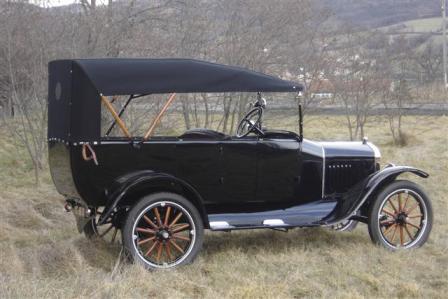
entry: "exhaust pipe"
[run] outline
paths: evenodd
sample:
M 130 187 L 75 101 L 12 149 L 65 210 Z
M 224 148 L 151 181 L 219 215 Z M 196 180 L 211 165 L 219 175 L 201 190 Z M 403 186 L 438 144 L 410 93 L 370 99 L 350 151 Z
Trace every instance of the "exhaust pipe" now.
M 64 207 L 65 211 L 68 212 L 72 212 L 75 207 L 76 209 L 75 213 L 79 214 L 78 211 L 83 211 L 83 216 L 86 218 L 88 218 L 94 215 L 94 210 L 91 209 L 86 206 L 81 205 L 78 203 L 69 199 L 70 200 L 66 200 Z
M 66 202 L 64 206 L 65 211 L 67 212 L 71 212 L 73 208 L 73 206 L 70 202 Z

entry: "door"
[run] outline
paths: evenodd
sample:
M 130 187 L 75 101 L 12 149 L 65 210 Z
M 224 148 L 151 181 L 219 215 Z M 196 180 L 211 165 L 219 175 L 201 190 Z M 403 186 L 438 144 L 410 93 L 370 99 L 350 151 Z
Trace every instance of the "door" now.
M 206 204 L 214 202 L 221 186 L 220 177 L 221 179 L 222 173 L 220 162 L 220 156 L 219 143 L 215 141 L 182 141 L 175 144 L 175 149 L 177 164 L 177 177 L 186 181 L 200 194 Z
M 268 203 L 273 206 L 277 206 L 281 208 L 300 204 L 300 200 L 299 195 L 300 191 L 301 169 L 301 153 L 298 141 L 290 139 L 260 139 L 258 143 L 258 156 L 257 179 L 257 184 L 256 197 L 259 201 Z
M 233 204 L 242 207 L 244 203 L 253 202 L 255 199 L 256 190 L 257 156 L 257 137 L 247 137 L 240 139 L 234 139 L 226 141 L 222 141 L 220 144 L 220 159 L 222 175 L 220 179 L 221 187 L 217 199 L 221 203 L 233 205 Z

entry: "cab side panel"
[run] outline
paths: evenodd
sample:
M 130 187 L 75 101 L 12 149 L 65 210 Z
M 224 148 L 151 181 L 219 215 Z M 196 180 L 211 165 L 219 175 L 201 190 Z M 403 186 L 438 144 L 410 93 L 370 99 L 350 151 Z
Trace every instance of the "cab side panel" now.
M 299 143 L 294 140 L 261 140 L 258 145 L 258 168 L 256 199 L 261 202 L 273 202 L 286 204 L 300 201 L 299 195 L 301 191 L 300 183 L 301 179 L 300 172 L 302 168 L 302 161 L 299 149 Z
M 297 140 L 289 139 L 266 139 L 259 142 L 257 188 L 257 199 L 261 202 L 277 204 L 279 208 L 285 208 L 315 201 L 322 200 L 322 167 L 323 158 L 319 156 L 323 153 L 321 147 L 317 146 L 314 152 L 307 147 L 303 149 Z
M 92 146 L 96 153 L 99 165 L 97 166 L 91 161 L 84 161 L 81 154 L 82 146 L 71 146 L 71 165 L 77 188 L 80 194 L 91 206 L 98 206 L 105 205 L 108 199 L 105 191 L 118 178 L 130 173 L 138 171 L 152 171 L 171 175 L 184 181 L 193 187 L 202 197 L 206 205 L 213 206 L 240 205 L 253 200 L 255 194 L 256 154 L 254 142 L 243 144 L 231 141 L 225 144 L 218 141 L 214 142 L 198 142 L 180 141 L 174 138 L 172 140 L 150 141 L 134 147 L 129 141 L 105 141 L 98 145 Z

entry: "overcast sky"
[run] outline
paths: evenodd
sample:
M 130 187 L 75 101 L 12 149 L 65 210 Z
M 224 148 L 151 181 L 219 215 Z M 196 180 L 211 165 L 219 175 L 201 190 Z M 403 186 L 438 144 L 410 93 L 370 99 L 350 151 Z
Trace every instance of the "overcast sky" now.
M 79 0 L 31 0 L 31 2 L 34 2 L 42 6 L 59 6 L 71 4 L 77 2 L 79 2 Z M 100 5 L 107 2 L 107 0 L 97 0 L 97 5 Z
M 34 2 L 42 6 L 58 6 L 71 4 L 75 2 L 75 0 L 43 0 L 45 1 L 39 0 L 33 0 L 30 2 Z

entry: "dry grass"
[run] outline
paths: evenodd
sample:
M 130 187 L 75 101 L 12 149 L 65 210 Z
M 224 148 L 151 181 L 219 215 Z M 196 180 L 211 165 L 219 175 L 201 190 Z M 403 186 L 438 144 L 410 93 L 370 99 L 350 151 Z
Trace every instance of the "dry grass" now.
M 147 272 L 136 266 L 119 262 L 120 248 L 107 246 L 100 242 L 90 242 L 76 232 L 73 216 L 62 211 L 62 198 L 55 191 L 48 176 L 39 188 L 33 187 L 30 166 L 23 152 L 3 142 L 0 146 L 0 255 L 0 298 L 49 297 L 69 298 L 88 297 L 99 298 L 156 297 L 273 298 L 325 297 L 344 298 L 383 297 L 410 297 L 443 298 L 448 292 L 448 205 L 448 162 L 447 117 L 406 117 L 405 122 L 406 133 L 411 136 L 408 147 L 393 148 L 385 119 L 379 118 L 366 129 L 370 139 L 382 149 L 383 162 L 393 161 L 399 164 L 410 164 L 424 169 L 431 173 L 430 179 L 411 178 L 423 185 L 432 198 L 435 212 L 434 229 L 428 242 L 422 249 L 393 253 L 372 245 L 364 224 L 351 233 L 341 233 L 322 228 L 314 229 L 298 229 L 285 233 L 266 230 L 228 233 L 207 233 L 202 252 L 193 265 L 176 270 Z M 312 117 L 307 118 L 305 129 L 307 138 L 343 140 L 347 136 L 342 117 Z M 4 141 L 4 131 L 0 139 Z

